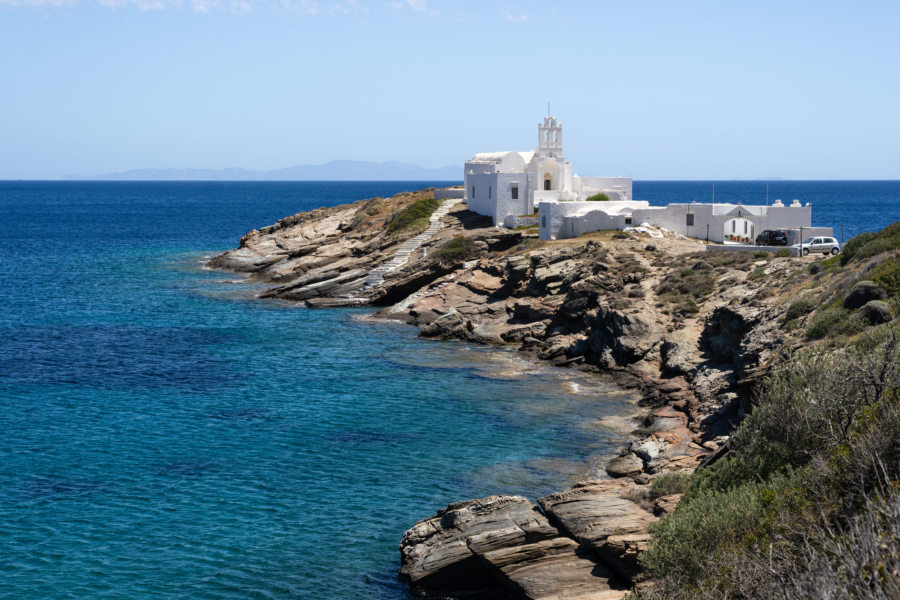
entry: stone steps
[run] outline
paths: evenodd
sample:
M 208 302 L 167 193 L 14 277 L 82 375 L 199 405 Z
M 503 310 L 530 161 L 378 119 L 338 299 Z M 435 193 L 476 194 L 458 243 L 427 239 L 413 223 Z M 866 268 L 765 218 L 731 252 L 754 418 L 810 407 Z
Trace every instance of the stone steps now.
M 447 215 L 452 207 L 458 203 L 458 199 L 447 199 L 433 212 L 429 219 L 430 224 L 425 231 L 407 241 L 397 250 L 392 258 L 370 272 L 365 279 L 364 289 L 368 289 L 382 284 L 384 280 L 384 275 L 401 267 L 408 262 L 411 255 L 443 227 L 442 218 Z

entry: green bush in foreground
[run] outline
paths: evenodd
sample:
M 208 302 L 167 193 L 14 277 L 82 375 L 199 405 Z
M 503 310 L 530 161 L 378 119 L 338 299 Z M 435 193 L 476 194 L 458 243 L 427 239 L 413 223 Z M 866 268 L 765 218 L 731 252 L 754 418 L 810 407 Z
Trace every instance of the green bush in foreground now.
M 410 204 L 400 211 L 393 219 L 388 226 L 387 233 L 390 234 L 411 229 L 423 229 L 427 227 L 429 219 L 432 214 L 440 205 L 440 201 L 433 198 L 425 198 L 416 201 Z
M 793 256 L 793 255 L 792 251 L 786 248 L 781 248 L 774 253 L 774 256 L 780 258 L 789 257 Z
M 653 526 L 651 543 L 640 559 L 655 583 L 640 596 L 645 600 L 767 600 L 774 598 L 878 599 L 900 597 L 900 485 L 900 327 L 886 325 L 868 330 L 847 347 L 825 351 L 820 345 L 808 348 L 774 369 L 761 385 L 752 411 L 731 438 L 731 455 L 695 472 L 676 511 Z

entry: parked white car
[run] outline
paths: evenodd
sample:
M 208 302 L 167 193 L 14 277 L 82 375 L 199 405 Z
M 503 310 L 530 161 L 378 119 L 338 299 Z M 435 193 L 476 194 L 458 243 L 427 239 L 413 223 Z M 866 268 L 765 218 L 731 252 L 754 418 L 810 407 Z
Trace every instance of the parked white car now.
M 834 237 L 810 237 L 799 244 L 795 244 L 791 247 L 796 248 L 804 257 L 811 252 L 821 252 L 825 254 L 837 255 L 841 250 L 840 244 Z

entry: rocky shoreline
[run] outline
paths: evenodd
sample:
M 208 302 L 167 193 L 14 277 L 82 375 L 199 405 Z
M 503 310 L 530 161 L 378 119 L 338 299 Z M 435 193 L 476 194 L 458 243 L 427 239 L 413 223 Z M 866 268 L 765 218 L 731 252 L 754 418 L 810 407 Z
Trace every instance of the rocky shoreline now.
M 678 496 L 653 496 L 649 484 L 663 473 L 689 471 L 728 452 L 727 437 L 749 406 L 752 384 L 786 343 L 777 324 L 784 318 L 783 292 L 769 288 L 766 276 L 796 269 L 797 259 L 706 253 L 698 241 L 668 234 L 661 238 L 606 232 L 555 242 L 541 242 L 532 232 L 498 229 L 456 200 L 444 200 L 440 228 L 391 270 L 380 269 L 376 285 L 369 274 L 398 256 L 398 249 L 425 230 L 427 220 L 402 229 L 396 224 L 426 204 L 436 210 L 431 189 L 298 214 L 243 236 L 238 248 L 209 260 L 209 267 L 247 273 L 252 279 L 271 285 L 259 297 L 301 302 L 310 307 L 375 305 L 379 317 L 400 320 L 419 327 L 420 336 L 513 347 L 539 361 L 596 374 L 622 387 L 638 390 L 648 413 L 628 446 L 605 467 L 610 479 L 583 482 L 534 502 L 519 496 L 497 496 L 451 504 L 407 531 L 401 543 L 402 575 L 417 594 L 428 597 L 475 598 L 620 598 L 641 581 L 637 557 L 648 541 L 648 527 L 677 504 Z

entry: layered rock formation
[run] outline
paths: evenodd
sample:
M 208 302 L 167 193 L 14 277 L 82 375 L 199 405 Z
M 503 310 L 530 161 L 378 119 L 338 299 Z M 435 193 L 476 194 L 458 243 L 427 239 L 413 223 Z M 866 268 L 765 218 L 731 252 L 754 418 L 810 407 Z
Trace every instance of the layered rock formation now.
M 640 389 L 647 411 L 617 458 L 606 467 L 611 480 L 586 482 L 534 502 L 518 496 L 497 496 L 452 504 L 410 529 L 403 537 L 401 573 L 417 593 L 441 598 L 621 598 L 638 573 L 637 558 L 648 541 L 647 528 L 660 516 L 673 511 L 679 496 L 657 498 L 651 506 L 641 485 L 663 472 L 691 470 L 727 453 L 727 436 L 749 406 L 749 385 L 785 343 L 781 324 L 789 289 L 772 289 L 765 277 L 792 272 L 803 259 L 704 254 L 699 242 L 670 235 L 651 241 L 621 234 L 599 233 L 572 240 L 540 242 L 533 233 L 498 229 L 460 204 L 451 208 L 442 228 L 378 285 L 365 286 L 366 275 L 390 259 L 419 229 L 395 230 L 388 226 L 406 206 L 431 195 L 426 191 L 298 214 L 243 237 L 239 248 L 212 259 L 209 266 L 242 272 L 271 285 L 260 297 L 302 302 L 309 307 L 371 304 L 382 307 L 378 315 L 418 325 L 422 337 L 514 346 L 538 360 L 601 374 L 619 385 Z

